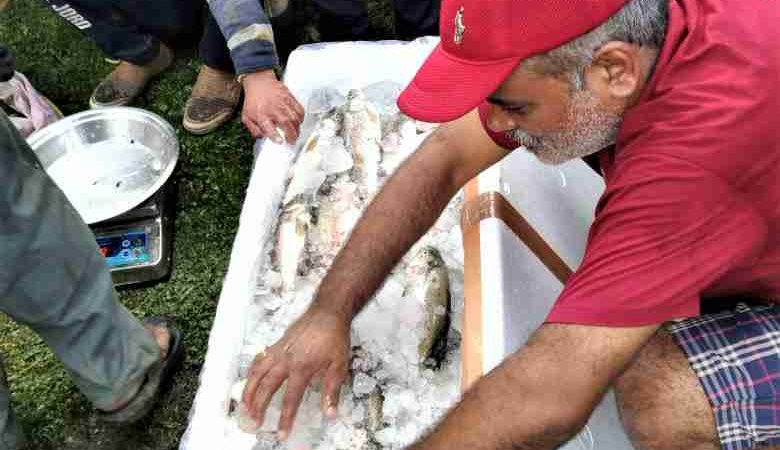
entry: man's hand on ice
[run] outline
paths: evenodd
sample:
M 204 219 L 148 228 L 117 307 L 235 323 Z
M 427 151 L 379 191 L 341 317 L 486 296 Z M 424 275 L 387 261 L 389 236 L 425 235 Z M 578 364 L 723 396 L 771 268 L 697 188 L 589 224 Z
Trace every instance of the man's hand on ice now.
M 285 439 L 289 434 L 305 391 L 314 379 L 322 377 L 323 383 L 321 405 L 323 412 L 329 418 L 336 418 L 341 385 L 347 377 L 350 359 L 350 322 L 341 316 L 314 306 L 289 328 L 281 340 L 256 357 L 249 372 L 248 381 L 243 393 L 242 401 L 251 418 L 260 426 L 263 422 L 265 413 L 273 396 L 283 383 L 287 381 L 278 430 L 280 439 Z

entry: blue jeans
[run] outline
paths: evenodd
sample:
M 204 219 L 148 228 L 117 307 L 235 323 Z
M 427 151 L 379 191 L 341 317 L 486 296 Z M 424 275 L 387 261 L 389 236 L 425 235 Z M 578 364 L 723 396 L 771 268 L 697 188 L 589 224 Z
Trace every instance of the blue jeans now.
M 139 65 L 146 65 L 158 55 L 160 42 L 173 46 L 179 44 L 189 45 L 201 35 L 200 56 L 203 62 L 211 67 L 232 73 L 233 68 L 226 42 L 215 20 L 208 12 L 204 25 L 202 21 L 205 3 L 201 0 L 47 0 L 53 11 L 69 23 L 82 31 L 94 41 L 103 52 L 112 57 Z

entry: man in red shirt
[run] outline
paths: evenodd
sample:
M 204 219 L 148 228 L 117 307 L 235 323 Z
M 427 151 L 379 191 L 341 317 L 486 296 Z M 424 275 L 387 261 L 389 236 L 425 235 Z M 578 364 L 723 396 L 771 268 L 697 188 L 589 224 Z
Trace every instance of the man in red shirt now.
M 772 0 L 450 0 L 443 1 L 440 21 L 442 41 L 399 100 L 402 111 L 421 120 L 446 123 L 399 169 L 370 206 L 322 284 L 313 305 L 277 344 L 256 359 L 242 400 L 260 420 L 272 394 L 288 380 L 280 426 L 283 438 L 290 428 L 302 394 L 313 376 L 324 377 L 323 409 L 332 415 L 349 362 L 349 324 L 401 256 L 433 223 L 448 201 L 467 181 L 520 145 L 552 165 L 595 154 L 607 185 L 590 232 L 584 260 L 563 291 L 551 313 L 526 346 L 477 383 L 445 420 L 414 449 L 552 449 L 580 430 L 608 387 L 615 386 L 624 424 L 638 449 L 745 449 L 765 444 L 780 446 L 780 310 L 772 302 L 780 298 L 780 2 Z M 767 302 L 700 317 L 700 304 L 735 294 L 744 300 Z

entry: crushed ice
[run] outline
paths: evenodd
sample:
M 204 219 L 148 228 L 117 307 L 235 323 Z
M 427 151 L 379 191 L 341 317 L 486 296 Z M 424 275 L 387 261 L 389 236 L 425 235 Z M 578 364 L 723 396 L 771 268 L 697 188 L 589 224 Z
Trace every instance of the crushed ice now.
M 253 435 L 240 431 L 238 408 L 233 408 L 231 426 L 225 431 L 232 448 L 318 450 L 398 449 L 411 444 L 435 424 L 460 397 L 460 334 L 463 310 L 463 253 L 459 220 L 463 196 L 459 192 L 432 228 L 397 266 L 369 303 L 353 322 L 351 332 L 353 351 L 350 380 L 343 386 L 336 420 L 329 421 L 321 414 L 319 386 L 309 387 L 298 412 L 292 434 L 285 442 L 278 442 L 275 433 L 281 407 L 282 389 L 271 400 L 264 424 Z M 247 333 L 241 351 L 238 379 L 244 379 L 255 355 L 281 338 L 284 331 L 306 310 L 335 253 L 325 258 L 326 243 L 312 239 L 307 253 L 302 253 L 293 292 L 281 289 L 282 281 L 277 259 L 266 257 L 267 264 L 258 271 L 255 301 L 245 316 Z M 304 147 L 297 161 L 285 200 L 289 202 L 301 195 L 310 197 L 319 189 L 328 188 L 327 194 L 316 200 L 324 205 L 329 201 L 337 203 L 338 228 L 348 228 L 338 238 L 341 245 L 365 204 L 350 204 L 358 193 L 352 178 L 337 173 L 351 173 L 353 161 L 336 125 L 327 122 L 334 109 L 342 107 L 346 96 L 330 90 L 313 94 L 314 111 L 321 118 L 312 128 L 321 135 L 315 146 L 317 155 L 306 155 Z M 437 305 L 432 309 L 436 316 L 450 315 L 445 351 L 438 367 L 433 369 L 421 360 L 418 350 L 425 333 L 426 315 L 423 275 L 411 265 L 412 258 L 425 246 L 437 249 L 446 266 L 451 298 L 451 306 Z M 375 107 L 382 115 L 382 182 L 412 153 L 433 128 L 402 116 L 388 99 L 397 95 L 397 84 L 381 83 L 370 87 L 365 97 L 380 104 Z M 273 256 L 277 242 L 269 242 L 264 250 Z M 316 218 L 317 225 L 308 224 L 312 231 L 330 217 Z M 232 398 L 239 399 L 242 388 L 233 387 Z

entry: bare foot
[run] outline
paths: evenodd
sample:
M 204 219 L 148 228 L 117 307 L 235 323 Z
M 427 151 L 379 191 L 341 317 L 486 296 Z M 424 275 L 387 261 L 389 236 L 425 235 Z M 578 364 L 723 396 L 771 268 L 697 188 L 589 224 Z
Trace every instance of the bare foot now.
M 170 343 L 170 331 L 166 328 L 160 325 L 144 324 L 144 325 L 147 330 L 154 338 L 160 349 L 160 359 L 163 360 L 167 357 Z M 103 410 L 105 412 L 112 412 L 117 411 L 127 406 L 136 394 L 140 386 L 140 385 L 125 398 L 121 400 L 107 409 Z
M 161 360 L 163 360 L 167 358 L 170 342 L 170 331 L 166 328 L 162 326 L 157 325 L 145 324 L 147 330 L 155 339 L 157 343 L 160 348 Z

